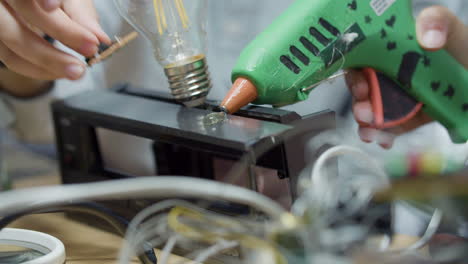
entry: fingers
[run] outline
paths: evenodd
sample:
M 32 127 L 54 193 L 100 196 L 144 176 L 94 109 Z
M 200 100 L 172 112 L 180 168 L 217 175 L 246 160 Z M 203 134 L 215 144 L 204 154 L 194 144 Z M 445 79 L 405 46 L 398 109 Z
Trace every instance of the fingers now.
M 362 141 L 368 143 L 377 142 L 382 148 L 388 149 L 392 147 L 394 142 L 395 137 L 392 133 L 378 130 L 373 128 L 363 127 L 367 124 L 372 124 L 374 120 L 374 115 L 370 98 L 370 89 L 367 80 L 362 72 L 351 70 L 346 77 L 347 84 L 354 98 L 353 109 L 354 116 L 356 120 L 360 125 L 358 133 Z
M 369 95 L 369 86 L 365 77 L 363 73 L 351 69 L 346 77 L 346 81 L 354 99 L 353 110 L 355 117 L 357 121 L 362 123 L 371 124 L 375 118 L 373 113 Z
M 72 80 L 79 79 L 83 74 L 85 70 L 84 64 L 76 58 L 57 49 L 33 32 L 27 27 L 17 21 L 14 16 L 13 11 L 6 6 L 4 2 L 0 2 L 0 23 L 4 29 L 0 31 L 0 40 L 2 44 L 2 54 L 0 58 L 8 67 L 14 71 L 33 78 L 44 75 L 41 79 L 49 79 L 51 76 L 43 74 L 44 71 L 51 73 L 51 75 L 57 78 L 65 77 Z M 37 68 L 42 69 L 39 75 Z M 25 68 L 20 70 L 20 66 Z M 18 59 L 17 63 L 13 60 Z
M 364 100 L 366 101 L 355 102 L 353 106 L 353 111 L 355 119 L 360 123 L 359 134 L 362 141 L 368 143 L 376 142 L 382 147 L 386 149 L 390 149 L 393 145 L 396 134 L 394 134 L 389 131 L 384 131 L 371 128 L 365 127 L 365 125 L 372 124 L 374 119 L 374 114 L 372 108 L 371 102 L 368 100 Z
M 468 68 L 468 55 L 465 51 L 468 44 L 468 28 L 452 13 L 446 7 L 436 6 L 425 9 L 418 18 L 417 23 L 417 34 L 420 45 L 427 50 L 434 51 L 444 48 L 462 64 Z M 408 132 L 432 121 L 430 117 L 422 113 L 418 115 L 410 121 L 395 129 L 383 131 L 365 127 L 366 124 L 372 124 L 374 117 L 370 100 L 370 88 L 364 75 L 357 71 L 350 71 L 346 79 L 349 88 L 354 98 L 353 111 L 355 118 L 361 125 L 359 130 L 359 134 L 362 140 L 369 143 L 376 142 L 385 148 L 390 148 L 393 144 L 396 135 Z
M 99 19 L 92 0 L 68 0 L 63 2 L 63 8 L 65 12 L 71 19 L 84 27 L 92 32 L 98 37 L 99 41 L 109 45 L 111 44 L 111 40 L 108 36 L 102 29 L 99 23 Z
M 21 14 L 21 17 L 28 23 L 38 28 L 51 37 L 60 41 L 65 45 L 87 57 L 93 55 L 97 52 L 99 41 L 97 37 L 91 32 L 73 20 L 61 9 L 57 9 L 53 11 L 49 12 L 44 11 L 37 3 L 38 2 L 32 0 L 26 1 L 10 0 L 6 0 L 7 2 L 17 14 Z
M 60 7 L 62 3 L 63 0 L 38 0 L 39 5 L 46 11 L 52 11 Z
M 32 64 L 24 59 L 20 57 L 11 51 L 4 45 L 0 42 L 0 60 L 11 70 L 17 73 L 34 79 L 41 80 L 53 80 L 59 77 L 50 72 L 44 69 Z
M 97 36 L 100 42 L 107 44 L 111 44 L 111 40 L 108 36 L 102 29 L 98 21 L 99 21 L 97 13 L 92 0 L 38 0 L 39 4 L 44 10 L 49 12 L 54 10 L 62 6 L 65 12 L 71 19 L 92 32 Z
M 465 51 L 468 44 L 468 32 L 467 28 L 451 11 L 444 7 L 440 6 L 433 6 L 422 11 L 417 20 L 417 34 L 420 45 L 424 48 L 432 51 L 444 48 L 463 65 L 468 68 L 468 55 Z
M 358 101 L 364 101 L 369 100 L 369 87 L 364 75 L 360 72 L 355 70 L 350 70 L 348 74 L 346 76 L 346 82 L 354 98 Z
M 358 122 L 368 124 L 372 124 L 374 119 L 374 114 L 372 109 L 372 105 L 370 101 L 366 100 L 367 101 L 356 102 L 353 106 L 353 111 L 355 118 Z
M 359 127 L 358 133 L 362 141 L 367 143 L 371 143 L 375 142 L 379 144 L 382 148 L 388 149 L 392 148 L 395 140 L 398 136 L 402 134 L 407 133 L 416 129 L 433 121 L 426 113 L 420 112 L 417 116 L 412 119 L 411 122 L 407 122 L 398 127 L 390 129 L 384 130 L 378 130 L 373 128 L 365 127 Z
M 388 132 L 377 130 L 372 128 L 368 128 L 360 127 L 358 132 L 360 137 L 363 142 L 370 143 L 375 142 L 379 144 L 382 148 L 389 149 L 393 147 L 394 141 L 396 137 L 396 135 Z

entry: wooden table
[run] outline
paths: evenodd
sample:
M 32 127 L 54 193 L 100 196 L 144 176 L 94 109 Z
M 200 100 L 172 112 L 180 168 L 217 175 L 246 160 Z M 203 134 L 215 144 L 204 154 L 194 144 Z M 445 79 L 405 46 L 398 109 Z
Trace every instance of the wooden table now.
M 69 220 L 62 214 L 47 214 L 45 215 L 37 215 L 24 217 L 13 224 L 12 227 L 20 228 L 42 232 L 49 234 L 57 238 L 63 242 L 66 248 L 67 259 L 66 263 L 77 264 L 81 264 L 116 263 L 118 256 L 119 250 L 122 244 L 122 239 L 115 235 L 98 230 L 77 222 Z M 139 263 L 137 260 L 132 263 Z
M 65 245 L 67 253 L 67 264 L 98 264 L 116 263 L 119 251 L 122 245 L 123 241 L 120 237 L 68 219 L 62 214 L 48 214 L 46 215 L 35 215 L 25 217 L 15 222 L 11 227 L 33 230 L 49 234 L 61 240 Z M 32 179 L 24 180 L 14 183 L 14 188 L 21 188 L 35 186 L 60 184 L 58 176 L 45 176 Z M 418 238 L 399 235 L 394 238 L 392 249 L 403 248 L 415 242 Z M 184 259 L 176 256 L 172 256 L 168 263 L 176 263 Z M 160 257 L 160 252 L 156 250 L 156 255 Z M 131 263 L 139 263 L 136 259 Z
M 63 242 L 66 248 L 67 259 L 66 264 L 99 264 L 116 263 L 123 240 L 116 235 L 111 234 L 66 218 L 62 213 L 50 214 L 26 216 L 13 223 L 10 227 L 32 230 L 47 233 L 57 238 Z M 44 176 L 32 179 L 22 180 L 14 183 L 14 188 L 21 188 L 35 186 L 53 185 L 61 183 L 58 176 Z M 169 263 L 176 263 L 183 259 L 174 255 L 169 261 Z M 136 258 L 132 263 L 140 263 Z M 159 256 L 160 252 L 156 250 L 156 255 Z

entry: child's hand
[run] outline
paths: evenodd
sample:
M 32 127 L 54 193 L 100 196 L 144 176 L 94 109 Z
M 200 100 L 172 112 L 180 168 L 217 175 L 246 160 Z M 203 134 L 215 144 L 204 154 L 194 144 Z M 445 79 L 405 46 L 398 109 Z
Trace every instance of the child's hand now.
M 65 0 L 38 0 L 38 2 L 44 10 L 48 11 L 52 11 L 60 7 L 63 1 Z
M 468 47 L 468 28 L 452 13 L 448 9 L 438 6 L 425 9 L 419 16 L 417 20 L 417 35 L 419 43 L 423 48 L 431 51 L 435 51 L 444 48 L 463 65 L 468 68 L 468 52 L 465 51 Z M 365 78 L 360 72 L 355 71 L 351 71 L 346 80 L 354 99 L 353 110 L 355 119 L 363 123 L 372 123 L 374 118 L 369 95 L 369 87 Z M 390 148 L 393 144 L 394 138 L 398 135 L 411 131 L 420 126 L 432 122 L 428 116 L 421 112 L 419 115 L 403 126 L 396 129 L 382 131 L 378 131 L 374 129 L 361 127 L 359 129 L 359 135 L 364 142 L 376 142 L 385 148 Z
M 0 4 L 0 59 L 10 70 L 34 79 L 50 80 L 62 78 L 67 78 L 73 80 L 79 79 L 85 71 L 85 66 L 83 62 L 73 56 L 59 50 L 42 38 L 43 33 L 59 41 L 70 48 L 85 56 L 90 56 L 96 53 L 100 42 L 109 43 L 110 39 L 100 28 L 92 0 L 60 0 L 56 1 L 42 0 L 2 0 Z

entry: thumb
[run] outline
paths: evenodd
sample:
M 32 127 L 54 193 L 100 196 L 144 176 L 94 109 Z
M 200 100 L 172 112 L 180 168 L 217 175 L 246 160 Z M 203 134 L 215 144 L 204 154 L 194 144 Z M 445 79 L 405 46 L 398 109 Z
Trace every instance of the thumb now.
M 67 0 L 63 2 L 63 7 L 64 11 L 68 14 L 71 19 L 83 26 L 94 33 L 98 37 L 99 41 L 109 45 L 113 42 L 111 40 L 101 27 L 97 13 L 92 0 Z
M 48 11 L 52 11 L 60 7 L 63 1 L 64 0 L 37 0 L 40 5 L 44 10 Z
M 423 48 L 431 51 L 435 51 L 444 48 L 466 68 L 468 68 L 468 53 L 466 53 L 466 47 L 468 47 L 468 29 L 451 11 L 444 7 L 440 6 L 433 6 L 422 11 L 417 20 L 417 34 L 419 43 Z

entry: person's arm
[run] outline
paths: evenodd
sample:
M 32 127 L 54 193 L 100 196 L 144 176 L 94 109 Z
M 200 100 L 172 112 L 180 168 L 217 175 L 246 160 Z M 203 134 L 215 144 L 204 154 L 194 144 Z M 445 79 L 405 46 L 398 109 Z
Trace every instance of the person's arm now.
M 53 87 L 54 81 L 50 81 L 38 80 L 29 78 L 8 70 L 9 69 L 0 69 L 0 91 L 17 98 L 31 98 L 39 96 L 49 92 Z
M 95 77 L 102 75 L 103 65 L 95 65 L 91 71 L 83 76 L 80 80 L 72 81 L 64 79 L 52 81 L 40 81 L 27 78 L 10 73 L 4 75 L 14 76 L 8 80 L 9 85 L 7 89 L 11 91 L 7 93 L 6 89 L 0 90 L 0 99 L 7 103 L 5 105 L 14 117 L 11 127 L 17 138 L 24 142 L 36 144 L 40 144 L 44 143 L 49 144 L 54 142 L 51 108 L 51 103 L 56 100 L 59 100 L 88 89 L 94 89 L 105 86 L 105 79 Z M 0 71 L 0 79 L 4 73 Z M 18 94 L 20 90 L 24 92 Z
M 0 92 L 1 96 L 0 100 L 6 102 L 6 106 L 13 117 L 13 121 L 10 125 L 18 139 L 30 143 L 51 143 L 53 140 L 53 134 L 52 130 L 49 106 L 53 98 L 51 92 L 54 85 L 54 81 L 49 81 L 35 80 L 18 74 L 7 69 L 0 69 Z
M 26 1 L 6 0 L 0 2 L 0 61 L 3 66 L 0 70 L 0 94 L 7 104 L 14 116 L 13 128 L 20 139 L 35 143 L 50 143 L 53 137 L 51 121 L 50 104 L 55 98 L 92 85 L 92 80 L 85 75 L 86 66 L 81 56 L 93 56 L 97 49 L 97 44 L 101 42 L 108 44 L 110 40 L 100 27 L 95 9 L 92 0 L 59 0 L 59 5 L 52 9 L 45 9 L 40 5 L 49 1 L 35 0 Z M 44 34 L 58 41 L 54 44 L 43 39 Z M 81 80 L 73 84 L 66 80 Z
M 92 0 L 62 0 L 60 7 L 49 11 L 44 10 L 36 0 L 23 1 L 11 0 L 0 1 L 0 60 L 6 65 L 9 70 L 34 79 L 47 80 L 66 78 L 72 80 L 76 80 L 82 77 L 86 69 L 84 62 L 73 56 L 56 48 L 54 45 L 43 39 L 44 35 L 56 40 L 80 54 L 87 57 L 95 54 L 98 49 L 98 45 L 102 42 L 109 44 L 111 39 L 100 28 Z
M 444 7 L 440 6 L 433 6 L 422 11 L 417 20 L 417 35 L 420 45 L 425 49 L 431 51 L 436 51 L 444 48 L 463 65 L 468 69 L 468 53 L 465 51 L 468 46 L 468 28 L 451 11 Z M 369 94 L 369 86 L 363 74 L 356 71 L 351 71 L 347 78 L 347 83 L 353 96 L 354 103 L 353 108 L 355 119 L 361 123 L 372 123 L 374 117 L 373 114 Z M 390 148 L 393 144 L 394 138 L 399 135 L 413 130 L 432 121 L 430 117 L 421 112 L 419 115 L 403 126 L 398 128 L 384 131 L 378 131 L 374 129 L 363 127 L 359 127 L 359 134 L 362 140 L 366 142 L 376 142 L 386 148 Z

